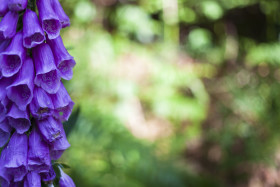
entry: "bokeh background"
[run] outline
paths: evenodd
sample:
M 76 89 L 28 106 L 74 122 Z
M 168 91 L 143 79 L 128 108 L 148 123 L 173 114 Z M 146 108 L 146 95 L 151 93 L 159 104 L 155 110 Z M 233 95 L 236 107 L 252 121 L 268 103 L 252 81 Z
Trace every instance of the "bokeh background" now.
M 62 0 L 62 4 L 71 19 L 71 27 L 63 30 L 62 35 L 65 44 L 77 61 L 72 81 L 65 83 L 76 105 L 70 120 L 65 126 L 71 146 L 65 153 L 60 161 L 71 166 L 66 171 L 73 179 L 78 187 L 139 187 L 232 186 L 267 187 L 280 186 L 280 39 L 280 0 L 274 0 L 90 0 Z

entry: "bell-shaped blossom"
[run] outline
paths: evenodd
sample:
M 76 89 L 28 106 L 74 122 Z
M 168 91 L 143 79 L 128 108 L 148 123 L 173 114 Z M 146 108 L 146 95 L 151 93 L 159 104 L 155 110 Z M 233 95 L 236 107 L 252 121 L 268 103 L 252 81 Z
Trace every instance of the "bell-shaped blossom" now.
M 22 134 L 14 133 L 11 138 L 8 145 L 5 148 L 7 152 L 6 155 L 4 167 L 5 167 L 8 174 L 12 176 L 14 182 L 22 181 L 27 172 L 27 162 L 28 142 L 28 138 L 26 134 Z
M 48 44 L 44 43 L 40 45 L 39 45 L 32 49 L 33 59 L 35 64 L 36 74 L 34 82 L 37 86 L 41 87 L 47 92 L 51 94 L 53 94 L 57 92 L 60 86 L 60 77 L 58 74 L 57 67 L 56 69 L 54 58 L 51 49 Z
M 55 13 L 51 4 L 51 0 L 37 0 L 37 4 L 39 15 L 40 20 L 42 25 L 43 30 L 47 33 L 49 38 L 52 39 L 53 39 L 59 36 L 60 32 L 60 30 L 62 27 L 62 26 L 58 17 Z
M 34 83 L 33 84 L 34 76 L 34 69 L 33 62 L 31 58 L 27 58 L 24 62 L 15 80 L 11 85 L 6 88 L 8 98 L 12 101 L 18 106 L 20 110 L 26 110 L 27 105 L 30 103 L 33 97 L 33 93 Z
M 40 25 L 37 15 L 35 12 L 27 8 L 23 16 L 23 43 L 24 47 L 28 48 L 32 48 L 38 45 L 39 44 L 43 43 L 45 39 L 45 35 L 43 30 Z
M 28 112 L 26 111 L 22 111 L 14 104 L 13 103 L 8 113 L 7 114 L 7 118 L 11 127 L 16 128 L 14 129 L 18 132 L 16 133 L 22 134 L 29 130 L 29 129 L 31 125 L 29 118 Z
M 34 127 L 34 128 L 29 136 L 29 140 L 28 161 L 28 170 L 31 171 L 35 171 L 39 173 L 44 172 L 48 172 L 50 168 L 51 164 L 49 149 L 49 148 L 48 144 L 44 141 L 41 135 L 36 127 Z
M 8 6 L 11 11 L 21 11 L 25 9 L 26 9 L 28 2 L 28 0 L 8 0 Z
M 41 187 L 41 178 L 40 174 L 39 174 L 36 172 L 28 172 L 25 178 L 24 183 L 24 187 Z
M 54 107 L 50 96 L 41 88 L 35 86 L 33 94 L 33 98 L 29 106 L 31 114 L 38 119 L 41 119 L 48 116 L 52 115 Z
M 61 128 L 60 126 L 61 124 L 62 123 L 52 117 L 48 117 L 48 118 L 40 120 L 37 120 L 37 125 L 39 129 L 42 136 L 47 143 L 52 143 L 54 140 L 59 139 L 62 137 L 61 132 Z
M 58 124 L 60 125 L 61 133 L 61 138 L 59 138 L 54 141 L 50 144 L 50 152 L 51 158 L 52 160 L 56 160 L 60 158 L 66 149 L 68 149 L 70 146 L 69 142 L 67 140 L 65 132 L 63 128 L 63 127 L 62 123 Z
M 61 121 L 67 121 L 72 111 L 74 104 L 74 103 L 71 99 L 71 98 L 68 93 L 63 84 L 61 83 L 58 91 L 56 94 L 52 94 L 51 96 L 53 104 L 55 109 L 54 110 L 54 116 Z
M 57 0 L 51 0 L 51 3 L 54 11 L 58 17 L 62 26 L 62 28 L 64 28 L 70 26 L 70 20 L 66 13 L 64 11 L 59 1 Z
M 10 134 L 12 130 L 11 126 L 9 124 L 8 120 L 6 119 L 0 122 L 0 147 L 2 147 L 6 144 L 10 137 Z
M 0 53 L 0 58 L 2 58 L 1 68 L 2 70 L 2 75 L 5 77 L 10 77 L 14 75 L 18 72 L 21 67 L 24 60 L 26 56 L 26 51 L 24 47 L 23 46 L 22 36 L 22 32 L 18 32 L 14 37 L 8 47 L 4 51 Z
M 60 36 L 56 38 L 51 40 L 49 38 L 47 41 L 51 48 L 54 56 L 57 68 L 61 77 L 66 80 L 70 80 L 72 78 L 73 74 L 72 68 L 74 67 L 76 63 L 73 57 L 69 54 L 64 45 L 61 37 Z
M 8 1 L 6 0 L 0 0 L 0 17 L 6 16 L 4 15 L 9 11 L 8 7 L 8 3 L 7 5 Z
M 21 184 L 21 186 L 28 187 L 41 187 L 41 179 L 40 175 L 36 172 L 28 172 L 24 180 L 23 184 Z
M 7 146 L 1 151 L 0 164 L 0 185 L 3 187 L 9 187 L 10 182 L 12 178 L 12 176 L 7 173 L 7 169 L 4 166 L 6 160 L 7 159 L 5 158 L 10 156 L 8 149 L 7 151 Z
M 59 186 L 62 187 L 75 187 L 75 185 L 73 181 L 70 176 L 69 176 L 65 173 L 63 171 L 60 167 L 59 170 L 60 168 L 61 177 L 59 181 Z
M 7 93 L 6 89 L 8 85 L 9 85 L 13 82 L 13 78 L 8 78 L 2 77 L 4 78 L 0 79 L 0 121 L 1 121 L 6 117 L 7 107 Z
M 56 176 L 56 174 L 52 166 L 51 166 L 49 171 L 47 172 L 41 173 L 41 179 L 46 182 L 54 180 Z
M 19 16 L 17 12 L 9 11 L 3 18 L 0 23 L 0 38 L 1 40 L 11 38 L 16 34 L 17 25 Z

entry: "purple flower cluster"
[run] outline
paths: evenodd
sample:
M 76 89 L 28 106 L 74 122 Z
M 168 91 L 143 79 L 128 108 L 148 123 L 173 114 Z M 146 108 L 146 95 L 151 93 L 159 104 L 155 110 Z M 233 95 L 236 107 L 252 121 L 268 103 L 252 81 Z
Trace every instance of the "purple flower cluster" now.
M 51 184 L 56 177 L 52 164 L 52 160 L 57 160 L 70 145 L 67 141 L 62 122 L 67 121 L 71 113 L 74 104 L 61 81 L 61 79 L 70 80 L 73 74 L 72 70 L 75 65 L 75 61 L 66 49 L 60 36 L 60 30 L 70 25 L 69 18 L 65 13 L 58 0 L 37 0 L 36 4 L 38 9 L 39 16 L 38 17 L 35 10 L 36 6 L 30 6 L 35 0 L 0 0 L 0 17 L 2 17 L 0 24 L 0 146 L 2 149 L 0 160 L 0 182 L 2 187 L 11 186 L 38 187 L 43 183 Z M 59 167 L 60 173 L 59 186 L 64 187 L 70 187 L 75 186 L 71 178 L 67 175 Z

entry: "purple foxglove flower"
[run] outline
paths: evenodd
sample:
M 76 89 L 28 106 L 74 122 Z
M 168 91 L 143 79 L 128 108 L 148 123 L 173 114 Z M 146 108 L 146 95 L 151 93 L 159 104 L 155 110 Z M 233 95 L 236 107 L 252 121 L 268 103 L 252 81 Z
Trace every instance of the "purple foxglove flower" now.
M 52 166 L 51 166 L 49 171 L 44 173 L 41 173 L 41 177 L 44 182 L 45 180 L 45 182 L 54 180 L 56 176 L 56 174 Z
M 70 26 L 70 20 L 68 16 L 67 16 L 58 0 L 51 0 L 51 3 L 54 11 L 58 17 L 62 26 L 62 28 L 64 28 Z
M 42 136 L 47 143 L 50 143 L 57 139 L 60 139 L 62 137 L 61 133 L 61 129 L 60 125 L 63 125 L 57 120 L 56 120 L 52 117 L 48 117 L 48 118 L 40 120 L 37 121 L 37 125 L 40 131 Z
M 11 11 L 9 11 L 3 18 L 0 23 L 0 39 L 6 39 L 11 38 L 16 34 L 16 30 L 19 16 L 18 17 L 18 13 Z
M 66 80 L 70 80 L 72 78 L 73 74 L 72 68 L 74 67 L 76 63 L 74 59 L 68 52 L 64 46 L 63 42 L 61 37 L 60 36 L 52 40 L 48 39 L 47 42 L 50 46 L 54 55 L 55 60 L 57 68 L 61 77 Z
M 56 160 L 60 158 L 65 150 L 69 148 L 70 146 L 69 142 L 67 140 L 65 132 L 63 128 L 63 126 L 60 122 L 59 126 L 60 124 L 61 134 L 61 138 L 57 139 L 51 143 L 50 148 L 50 152 L 51 158 L 52 160 Z
M 71 98 L 68 93 L 63 84 L 62 82 L 60 86 L 60 87 L 57 93 L 56 94 L 52 94 L 51 96 L 55 110 L 54 111 L 54 116 L 60 120 L 61 121 L 67 121 L 72 111 L 74 104 L 74 103 L 71 99 Z
M 4 15 L 8 12 L 9 8 L 8 10 L 8 3 L 7 5 L 8 1 L 6 0 L 0 0 L 0 17 L 6 16 Z
M 26 9 L 26 10 L 23 17 L 23 43 L 24 47 L 28 48 L 32 48 L 44 42 L 45 38 L 45 36 L 44 32 L 41 27 L 36 13 L 28 9 Z
M 2 70 L 2 75 L 5 77 L 10 77 L 17 73 L 21 67 L 23 62 L 25 58 L 26 52 L 25 48 L 23 46 L 22 36 L 22 32 L 18 32 L 14 37 L 8 47 L 4 51 L 0 53 L 0 58 L 2 58 L 1 68 Z
M 49 147 L 47 143 L 42 139 L 41 135 L 36 127 L 34 127 L 30 135 L 29 134 L 29 139 L 28 162 L 28 170 L 31 171 L 35 171 L 39 173 L 44 172 L 48 172 L 50 168 L 51 164 L 49 149 Z
M 8 174 L 12 176 L 14 182 L 17 182 L 22 181 L 27 172 L 27 160 L 28 142 L 28 138 L 26 134 L 19 134 L 15 132 L 12 136 L 7 147 L 5 148 L 7 152 L 6 154 L 4 167 L 6 168 Z
M 58 74 L 58 72 L 56 68 L 53 55 L 51 50 L 48 44 L 44 43 L 40 45 L 39 45 L 32 49 L 33 58 L 35 65 L 36 72 L 36 76 L 34 82 L 36 85 L 42 88 L 47 92 L 51 94 L 53 94 L 57 92 L 60 86 L 60 78 Z
M 0 121 L 4 120 L 4 119 L 6 116 L 8 100 L 5 98 L 7 98 L 6 95 L 6 88 L 13 80 L 13 78 L 6 78 L 2 77 L 4 78 L 0 79 Z
M 50 97 L 43 89 L 39 87 L 36 87 L 35 86 L 33 94 L 34 93 L 33 99 L 29 106 L 31 113 L 33 116 L 39 119 L 41 119 L 48 116 L 52 115 L 52 112 L 54 108 L 53 105 L 52 101 Z
M 6 148 L 2 150 L 0 160 L 0 183 L 2 187 L 9 187 L 9 184 L 12 178 L 7 172 L 7 170 L 4 166 L 6 158 L 6 157 L 10 156 L 7 154 L 9 154 L 7 148 L 6 150 L 7 146 Z
M 73 181 L 70 177 L 70 175 L 69 177 L 66 173 L 65 174 L 61 168 L 59 168 L 61 173 L 61 177 L 59 181 L 59 186 L 62 187 L 75 187 L 75 185 Z
M 41 176 L 36 172 L 28 172 L 24 181 L 24 187 L 41 187 Z
M 28 1 L 29 0 L 8 0 L 8 6 L 11 11 L 21 11 L 25 9 L 26 9 Z
M 27 105 L 31 102 L 33 95 L 33 90 L 34 86 L 33 82 L 34 78 L 34 69 L 33 62 L 31 58 L 27 58 L 24 62 L 15 80 L 11 85 L 6 88 L 7 92 L 7 97 L 12 101 L 18 106 L 20 110 L 26 110 Z
M 37 0 L 37 4 L 39 15 L 40 20 L 42 25 L 43 30 L 47 33 L 49 38 L 52 39 L 53 39 L 59 36 L 60 32 L 60 30 L 62 27 L 62 26 L 58 17 L 55 13 L 51 5 L 51 1 L 49 0 Z
M 6 144 L 10 137 L 10 134 L 12 129 L 9 124 L 7 119 L 6 119 L 1 122 L 0 123 L 0 147 L 2 147 Z
M 17 133 L 22 134 L 27 131 L 28 131 L 31 125 L 27 111 L 23 111 L 19 110 L 19 108 L 14 104 L 13 103 L 10 110 L 7 114 L 7 118 L 11 127 L 14 127 L 16 129 Z

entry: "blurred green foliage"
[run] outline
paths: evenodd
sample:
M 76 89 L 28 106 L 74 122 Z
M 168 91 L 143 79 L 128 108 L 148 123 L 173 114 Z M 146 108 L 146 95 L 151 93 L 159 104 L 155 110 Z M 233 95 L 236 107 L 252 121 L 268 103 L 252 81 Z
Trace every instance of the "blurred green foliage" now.
M 159 186 L 264 186 L 268 184 L 280 184 L 278 180 L 270 178 L 258 181 L 263 172 L 270 174 L 266 169 L 280 166 L 276 155 L 279 145 L 280 101 L 278 97 L 280 90 L 280 51 L 279 44 L 280 22 L 280 2 L 276 0 L 143 0 L 63 0 L 62 4 L 72 21 L 72 25 L 62 33 L 65 44 L 78 63 L 74 70 L 74 79 L 67 84 L 68 90 L 80 111 L 78 119 L 74 116 L 66 126 L 70 133 L 68 137 L 72 147 L 66 152 L 61 161 L 71 166 L 67 171 L 78 186 L 118 186 L 122 187 Z

